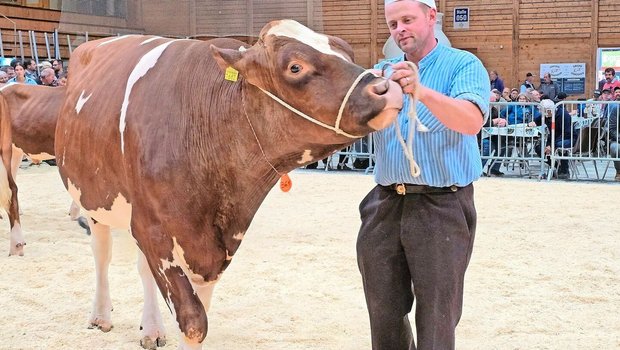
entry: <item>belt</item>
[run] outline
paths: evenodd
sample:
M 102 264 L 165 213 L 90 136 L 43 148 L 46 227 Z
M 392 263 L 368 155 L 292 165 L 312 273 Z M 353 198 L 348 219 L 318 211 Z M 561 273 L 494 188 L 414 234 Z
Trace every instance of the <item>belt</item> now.
M 454 185 L 447 187 L 435 187 L 424 185 L 404 184 L 394 184 L 387 186 L 381 186 L 387 189 L 396 191 L 396 193 L 400 195 L 413 194 L 441 193 L 451 193 L 459 191 L 459 186 Z

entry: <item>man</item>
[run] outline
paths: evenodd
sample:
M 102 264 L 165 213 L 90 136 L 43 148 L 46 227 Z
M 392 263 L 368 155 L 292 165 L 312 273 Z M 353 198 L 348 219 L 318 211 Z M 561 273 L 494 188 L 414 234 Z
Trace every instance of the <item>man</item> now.
M 8 74 L 5 72 L 0 70 L 0 83 L 4 84 L 8 82 L 9 78 Z
M 57 79 L 64 75 L 64 70 L 62 61 L 58 59 L 54 59 L 51 63 L 52 63 L 52 67 L 55 73 L 55 75 Z
M 42 85 L 50 86 L 55 87 L 59 85 L 58 79 L 56 78 L 54 70 L 51 68 L 46 68 L 41 71 L 40 76 L 41 81 Z
M 602 90 L 608 89 L 613 92 L 616 87 L 620 87 L 620 82 L 617 78 L 615 74 L 615 69 L 610 67 L 609 67 L 604 70 L 605 81 L 602 87 Z
M 373 350 L 416 349 L 408 316 L 416 297 L 415 323 L 417 336 L 417 350 L 438 349 L 447 350 L 455 348 L 455 329 L 462 312 L 464 274 L 470 259 L 476 224 L 472 182 L 478 179 L 482 170 L 476 135 L 479 131 L 489 110 L 490 93 L 488 76 L 482 63 L 472 54 L 437 43 L 434 33 L 437 14 L 435 0 L 385 0 L 385 17 L 391 36 L 405 55 L 384 61 L 374 67 L 378 69 L 390 64 L 393 72 L 389 78 L 400 84 L 406 94 L 416 93 L 420 103 L 416 104 L 418 119 L 426 128 L 415 129 L 413 137 L 413 158 L 421 170 L 419 176 L 412 175 L 413 162 L 409 162 L 395 133 L 399 132 L 408 140 L 407 128 L 388 127 L 374 135 L 376 157 L 375 180 L 378 184 L 360 203 L 361 225 L 357 243 L 357 255 L 369 313 Z M 412 101 L 410 96 L 406 96 L 402 110 L 398 117 L 402 127 L 411 123 L 407 111 Z M 419 66 L 420 80 L 418 84 L 409 62 Z
M 500 92 L 504 90 L 504 83 L 503 81 L 499 76 L 496 70 L 490 70 L 489 72 L 490 86 L 491 90 L 496 89 Z
M 39 83 L 39 78 L 37 70 L 37 66 L 36 62 L 32 59 L 26 59 L 24 60 L 25 72 L 25 76 Z
M 556 82 L 552 81 L 551 74 L 548 72 L 546 72 L 543 77 L 543 81 L 541 81 L 541 84 L 538 90 L 543 95 L 555 102 L 557 102 L 557 95 L 560 91 L 559 85 Z
M 533 74 L 529 72 L 526 74 L 526 78 L 524 82 L 520 87 L 520 89 L 519 93 L 526 93 L 528 88 L 535 89 L 535 87 L 533 83 Z

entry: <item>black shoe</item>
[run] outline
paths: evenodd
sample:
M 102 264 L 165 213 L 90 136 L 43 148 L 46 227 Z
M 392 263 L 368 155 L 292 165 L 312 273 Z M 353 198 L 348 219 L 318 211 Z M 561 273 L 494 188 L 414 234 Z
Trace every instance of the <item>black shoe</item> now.
M 42 161 L 44 162 L 51 166 L 57 166 L 56 161 L 55 159 L 49 159 L 51 160 L 46 160 Z

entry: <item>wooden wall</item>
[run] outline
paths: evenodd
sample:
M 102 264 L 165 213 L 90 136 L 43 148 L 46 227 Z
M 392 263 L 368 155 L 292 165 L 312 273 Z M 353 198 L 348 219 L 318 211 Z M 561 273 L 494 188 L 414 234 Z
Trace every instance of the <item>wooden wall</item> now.
M 509 87 L 518 86 L 528 71 L 538 77 L 540 63 L 565 63 L 586 62 L 586 92 L 592 91 L 595 85 L 596 54 L 599 47 L 620 47 L 620 34 L 617 15 L 620 11 L 620 2 L 613 0 L 437 0 L 438 11 L 445 13 L 443 29 L 453 46 L 467 50 L 477 55 L 488 69 L 496 69 Z M 97 33 L 117 33 L 134 32 L 173 36 L 188 36 L 204 38 L 219 36 L 231 36 L 253 41 L 265 23 L 272 19 L 291 18 L 299 21 L 318 31 L 338 36 L 348 41 L 354 47 L 356 62 L 367 68 L 382 58 L 382 47 L 389 35 L 384 17 L 383 0 L 175 0 L 141 0 L 134 3 L 128 11 L 129 19 L 101 18 L 90 16 L 74 16 L 64 29 Z M 0 12 L 11 18 L 20 30 L 54 31 L 60 19 L 60 11 L 26 8 L 13 5 L 0 5 Z M 470 11 L 470 27 L 466 30 L 453 28 L 453 11 L 455 7 L 468 7 Z M 0 22 L 5 48 L 13 42 L 11 22 L 0 18 Z

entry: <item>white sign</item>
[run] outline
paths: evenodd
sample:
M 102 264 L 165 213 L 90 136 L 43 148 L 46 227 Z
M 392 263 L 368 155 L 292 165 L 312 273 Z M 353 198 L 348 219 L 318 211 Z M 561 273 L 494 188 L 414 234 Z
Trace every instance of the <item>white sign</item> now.
M 469 8 L 454 8 L 454 18 L 453 22 L 454 26 L 454 29 L 469 29 Z
M 540 78 L 542 79 L 547 71 L 550 73 L 553 80 L 560 78 L 586 78 L 586 63 L 553 63 L 551 64 L 540 64 Z

